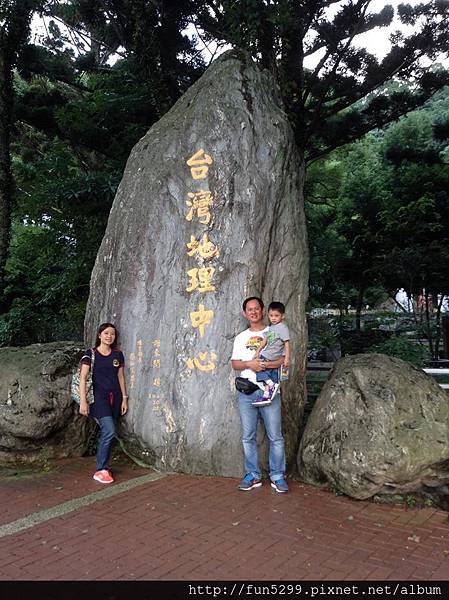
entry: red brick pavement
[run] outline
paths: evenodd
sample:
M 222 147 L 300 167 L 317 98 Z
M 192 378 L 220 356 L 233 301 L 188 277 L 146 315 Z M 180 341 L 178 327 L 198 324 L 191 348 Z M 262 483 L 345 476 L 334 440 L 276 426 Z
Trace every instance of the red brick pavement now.
M 5 476 L 0 475 L 0 484 L 2 509 L 0 513 L 0 525 L 10 522 L 34 512 L 49 508 L 75 498 L 92 493 L 99 490 L 99 484 L 92 479 L 95 463 L 95 458 L 58 460 L 53 464 L 50 471 L 37 472 L 30 469 L 18 470 L 18 475 L 14 476 L 14 469 L 8 469 L 9 475 Z M 120 455 L 115 457 L 114 472 L 117 482 L 123 481 L 148 473 L 149 471 L 122 459 Z
M 449 580 L 449 526 L 446 512 L 428 508 L 420 510 L 353 500 L 295 482 L 290 482 L 290 493 L 283 495 L 277 494 L 267 485 L 249 492 L 237 492 L 235 479 L 169 475 L 157 480 L 0 539 L 0 580 L 247 580 Z M 92 458 L 61 462 L 55 472 L 17 479 L 0 479 L 3 523 L 103 488 L 91 480 Z M 123 481 L 149 472 L 124 465 L 117 466 L 116 481 Z

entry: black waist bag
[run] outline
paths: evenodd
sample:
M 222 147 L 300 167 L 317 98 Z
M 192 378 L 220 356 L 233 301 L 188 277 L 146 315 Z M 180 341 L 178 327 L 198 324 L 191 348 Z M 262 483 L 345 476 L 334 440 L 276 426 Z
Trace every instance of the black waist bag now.
M 236 389 L 240 392 L 249 395 L 257 391 L 261 388 L 255 384 L 248 379 L 241 377 L 236 377 L 235 382 Z

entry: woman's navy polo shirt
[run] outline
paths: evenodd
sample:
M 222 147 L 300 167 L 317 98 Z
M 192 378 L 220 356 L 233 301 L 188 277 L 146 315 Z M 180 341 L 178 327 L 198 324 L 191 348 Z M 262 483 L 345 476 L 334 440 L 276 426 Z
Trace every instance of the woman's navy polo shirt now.
M 89 406 L 89 416 L 96 418 L 111 416 L 116 419 L 120 416 L 122 399 L 122 395 L 118 379 L 118 372 L 120 368 L 124 366 L 124 356 L 122 352 L 118 350 L 112 350 L 108 356 L 103 356 L 96 347 L 93 374 L 93 386 L 95 402 Z M 90 365 L 92 356 L 92 349 L 87 349 L 83 356 L 81 362 Z

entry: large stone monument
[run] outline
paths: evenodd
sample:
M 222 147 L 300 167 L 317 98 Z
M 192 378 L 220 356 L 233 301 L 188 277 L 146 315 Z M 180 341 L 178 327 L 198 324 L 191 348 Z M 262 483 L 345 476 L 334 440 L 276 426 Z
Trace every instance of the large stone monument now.
M 289 383 L 283 386 L 284 424 L 290 466 L 294 465 L 303 395 L 306 338 L 304 305 L 307 293 L 307 252 L 301 188 L 303 171 L 275 82 L 268 72 L 261 72 L 246 54 L 232 50 L 215 61 L 205 74 L 133 148 L 117 193 L 93 272 L 85 325 L 86 342 L 90 344 L 99 322 L 115 321 L 126 358 L 130 408 L 121 431 L 127 450 L 141 461 L 165 469 L 195 473 L 241 476 L 242 456 L 234 377 L 230 362 L 233 338 L 247 326 L 241 315 L 242 300 L 249 295 L 261 295 L 265 301 L 284 301 L 292 339 L 294 363 Z
M 347 356 L 337 362 L 330 378 L 323 388 L 310 416 L 302 439 L 298 457 L 299 474 L 304 481 L 317 485 L 329 485 L 357 499 L 365 499 L 377 494 L 399 494 L 419 491 L 437 499 L 443 492 L 447 497 L 449 481 L 449 397 L 436 381 L 422 371 L 401 360 L 377 354 Z

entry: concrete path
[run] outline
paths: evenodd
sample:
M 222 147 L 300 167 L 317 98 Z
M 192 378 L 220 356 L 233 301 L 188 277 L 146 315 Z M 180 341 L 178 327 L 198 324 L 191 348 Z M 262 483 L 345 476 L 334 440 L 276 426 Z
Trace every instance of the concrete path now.
M 238 492 L 233 479 L 155 473 L 124 462 L 114 468 L 115 484 L 106 487 L 92 480 L 93 458 L 59 461 L 49 472 L 0 476 L 1 511 L 0 520 L 0 580 L 280 580 L 399 580 L 412 581 L 449 580 L 449 526 L 447 513 L 430 508 L 418 509 L 353 500 L 291 481 L 289 494 L 277 494 L 267 485 L 249 492 Z

